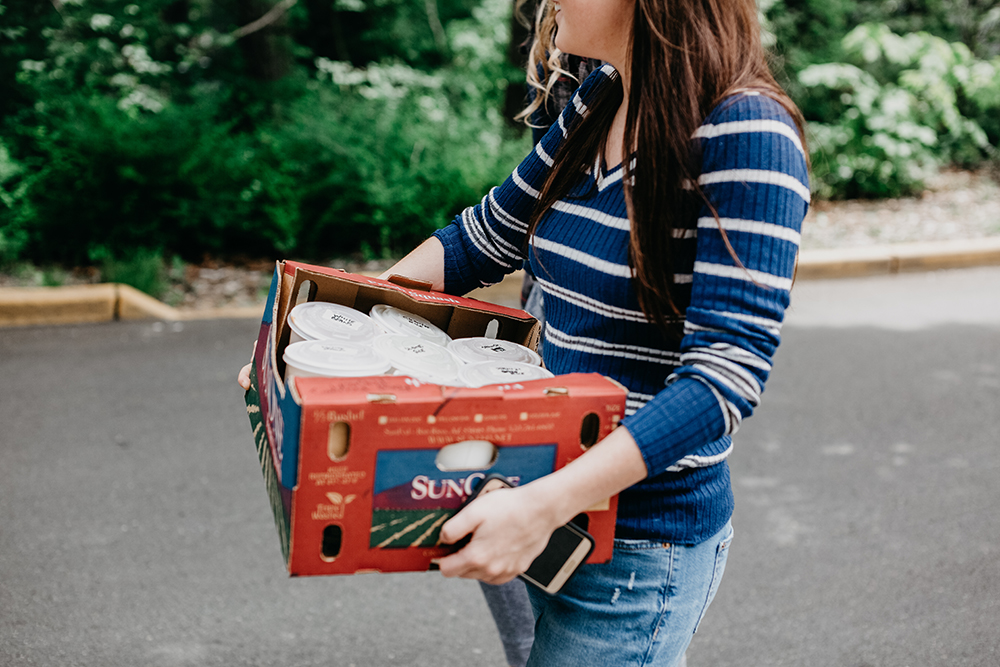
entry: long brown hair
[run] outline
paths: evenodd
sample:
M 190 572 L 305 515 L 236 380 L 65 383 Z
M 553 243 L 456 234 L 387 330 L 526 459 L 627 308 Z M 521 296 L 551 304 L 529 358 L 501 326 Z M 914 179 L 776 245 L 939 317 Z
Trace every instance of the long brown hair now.
M 523 121 L 530 126 L 532 113 L 537 109 L 544 106 L 560 76 L 568 76 L 572 78 L 573 74 L 565 70 L 562 65 L 561 52 L 553 45 L 556 29 L 555 14 L 547 0 L 515 0 L 514 10 L 515 18 L 523 23 L 525 18 L 524 7 L 529 1 L 537 5 L 532 30 L 533 39 L 527 54 L 526 83 L 536 91 L 526 108 L 515 116 L 515 120 Z
M 755 0 L 636 0 L 629 48 L 630 78 L 628 108 L 624 135 L 623 188 L 631 226 L 629 262 L 634 274 L 639 305 L 649 321 L 676 335 L 681 314 L 672 294 L 675 263 L 672 253 L 674 220 L 690 221 L 704 202 L 719 221 L 715 209 L 697 182 L 700 171 L 700 156 L 692 137 L 712 109 L 724 98 L 742 90 L 753 90 L 776 99 L 792 115 L 804 143 L 802 114 L 772 77 L 761 41 Z M 588 104 L 591 113 L 572 128 L 568 137 L 562 143 L 529 223 L 527 244 L 542 217 L 554 203 L 566 195 L 584 170 L 594 164 L 603 147 L 609 128 L 624 96 L 621 84 L 607 87 Z M 632 147 L 636 147 L 634 167 L 631 160 Z M 539 11 L 553 12 L 551 5 Z M 736 264 L 741 264 L 729 245 Z

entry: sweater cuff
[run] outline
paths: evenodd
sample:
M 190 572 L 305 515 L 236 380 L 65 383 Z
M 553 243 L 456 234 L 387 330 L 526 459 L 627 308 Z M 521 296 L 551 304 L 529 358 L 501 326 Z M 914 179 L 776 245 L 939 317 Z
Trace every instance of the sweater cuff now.
M 622 421 L 641 451 L 649 477 L 660 474 L 683 457 L 720 438 L 725 434 L 725 420 L 718 398 L 705 383 L 691 377 L 680 377 L 671 383 L 647 404 Z
M 444 292 L 448 294 L 462 296 L 478 286 L 474 281 L 471 263 L 467 261 L 462 242 L 462 231 L 457 219 L 446 227 L 436 230 L 433 234 L 442 244 L 444 248 Z

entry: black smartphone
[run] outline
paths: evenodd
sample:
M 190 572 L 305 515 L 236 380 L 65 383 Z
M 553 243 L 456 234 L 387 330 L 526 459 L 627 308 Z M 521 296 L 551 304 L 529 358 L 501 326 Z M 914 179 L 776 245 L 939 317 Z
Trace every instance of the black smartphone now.
M 521 579 L 551 594 L 557 593 L 594 549 L 594 540 L 589 533 L 570 522 L 556 529 L 551 536 L 545 549 L 520 576 Z M 504 476 L 494 473 L 484 478 L 465 503 L 473 501 L 478 496 L 500 488 L 512 488 L 511 484 Z
M 545 549 L 520 576 L 523 580 L 536 586 L 547 593 L 556 594 L 575 572 L 579 566 L 583 564 L 594 548 L 594 541 L 591 535 L 571 522 L 555 529 Z

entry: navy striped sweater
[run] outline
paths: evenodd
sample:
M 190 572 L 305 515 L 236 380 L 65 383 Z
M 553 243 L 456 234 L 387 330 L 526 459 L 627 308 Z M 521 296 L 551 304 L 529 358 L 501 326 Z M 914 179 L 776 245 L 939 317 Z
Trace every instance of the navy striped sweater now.
M 744 268 L 737 266 L 728 252 L 715 216 L 704 206 L 697 219 L 673 221 L 677 260 L 674 297 L 685 316 L 683 340 L 672 339 L 647 320 L 639 307 L 628 262 L 629 227 L 622 185 L 622 170 L 597 164 L 541 221 L 532 240 L 531 267 L 543 290 L 546 318 L 543 347 L 545 364 L 554 373 L 597 372 L 621 382 L 629 391 L 624 425 L 639 445 L 649 477 L 620 494 L 616 537 L 697 544 L 721 529 L 732 514 L 733 500 L 727 457 L 732 448 L 731 435 L 758 404 L 779 339 L 780 326 L 788 303 L 802 221 L 810 201 L 806 160 L 793 120 L 782 106 L 767 96 L 744 92 L 718 105 L 695 134 L 702 150 L 702 173 L 697 181 L 715 205 L 723 228 Z M 585 80 L 554 126 L 501 186 L 492 189 L 479 205 L 466 209 L 451 225 L 435 233 L 445 247 L 445 289 L 456 295 L 495 282 L 522 265 L 526 226 L 558 148 L 569 128 L 585 114 L 592 95 L 619 75 L 607 64 Z

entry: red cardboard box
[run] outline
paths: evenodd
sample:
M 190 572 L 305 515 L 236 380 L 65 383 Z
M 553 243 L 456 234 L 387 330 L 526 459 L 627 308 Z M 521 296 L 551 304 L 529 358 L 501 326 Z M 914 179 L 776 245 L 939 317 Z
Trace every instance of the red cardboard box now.
M 441 525 L 458 510 L 477 480 L 495 471 L 522 485 L 560 468 L 612 431 L 624 414 L 626 392 L 620 384 L 596 374 L 575 374 L 528 382 L 473 388 L 444 387 L 398 376 L 341 379 L 300 377 L 285 385 L 282 355 L 290 334 L 284 318 L 298 300 L 332 301 L 366 312 L 376 303 L 386 303 L 423 316 L 455 337 L 482 336 L 489 328 L 498 338 L 536 347 L 539 324 L 527 313 L 470 299 L 425 291 L 372 278 L 291 262 L 277 264 L 255 351 L 247 407 L 288 571 L 293 575 L 349 574 L 365 571 L 422 571 L 432 568 L 432 561 L 450 552 L 437 542 Z M 437 453 L 447 445 L 471 440 L 492 442 L 496 453 L 488 469 L 441 470 Z M 617 496 L 588 510 L 583 521 L 596 542 L 588 562 L 606 562 L 611 558 Z

